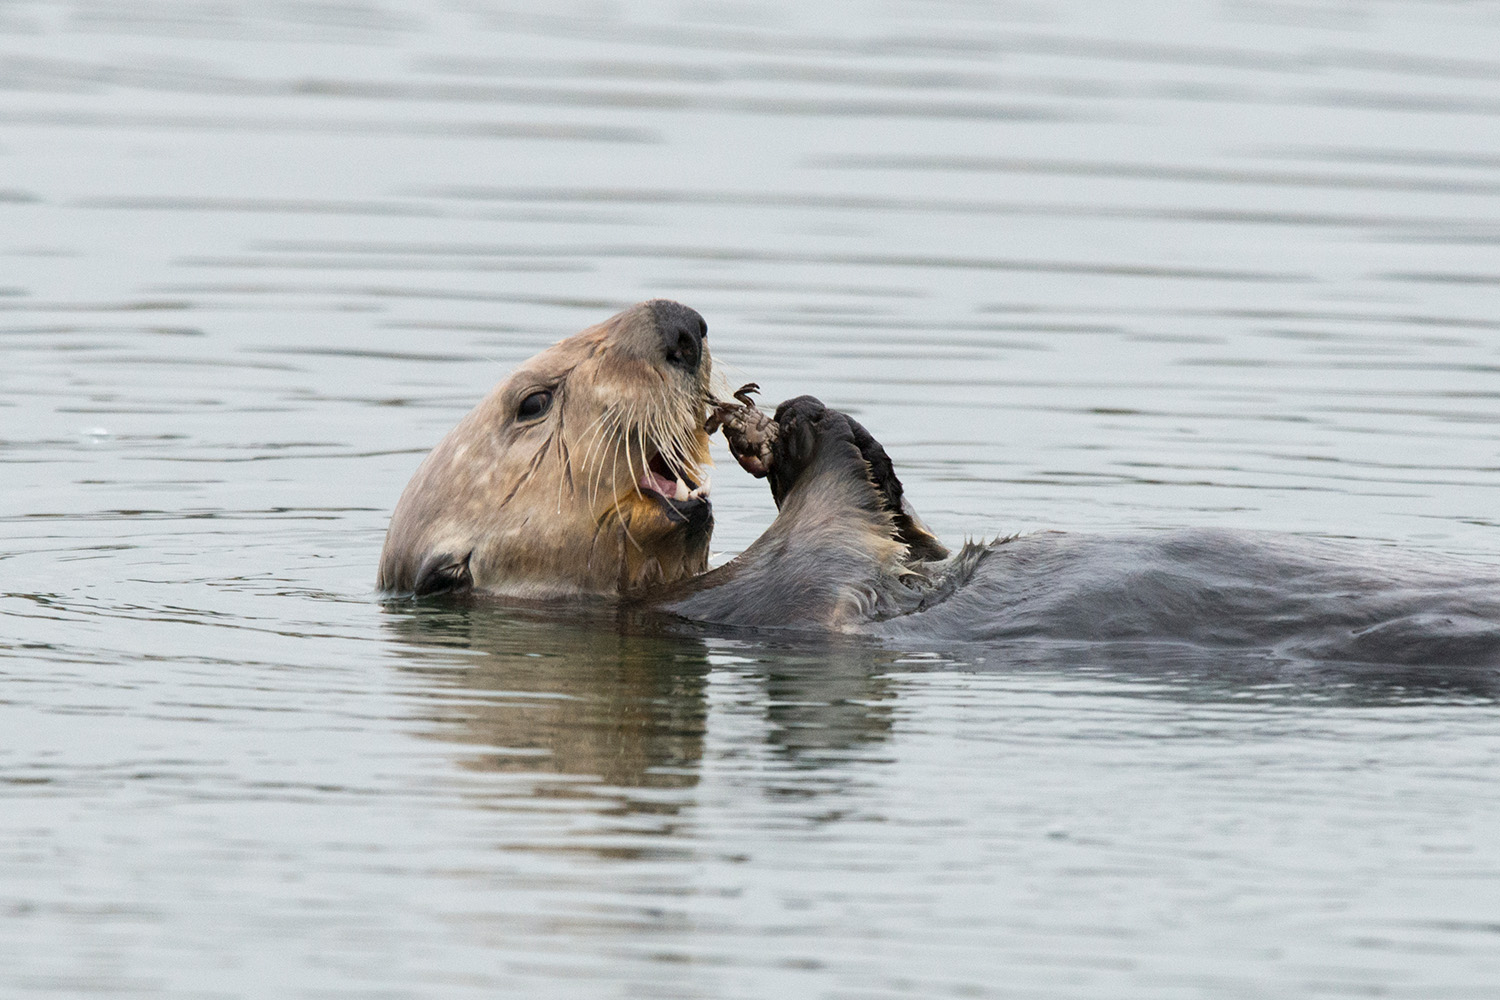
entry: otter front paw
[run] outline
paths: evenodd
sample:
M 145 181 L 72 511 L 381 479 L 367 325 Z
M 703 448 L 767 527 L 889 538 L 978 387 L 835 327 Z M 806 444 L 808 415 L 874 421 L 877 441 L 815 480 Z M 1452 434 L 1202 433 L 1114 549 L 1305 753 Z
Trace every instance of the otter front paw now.
M 922 522 L 904 496 L 904 488 L 885 449 L 862 424 L 842 412 L 829 409 L 813 396 L 803 396 L 784 402 L 775 413 L 777 435 L 773 441 L 769 480 L 778 506 L 810 464 L 821 444 L 835 441 L 846 442 L 857 454 L 858 470 L 873 488 L 876 503 L 891 516 L 895 539 L 908 547 L 910 558 L 915 561 L 933 561 L 948 557 L 948 551 Z
M 767 478 L 778 509 L 812 465 L 843 469 L 848 476 L 858 476 L 870 489 L 874 504 L 891 516 L 894 538 L 908 547 L 911 561 L 933 561 L 948 557 L 948 551 L 925 526 L 905 498 L 903 486 L 885 449 L 862 424 L 841 412 L 829 409 L 814 396 L 800 396 L 779 405 L 773 418 L 758 410 L 750 396 L 759 389 L 753 382 L 734 393 L 737 403 L 716 402 L 705 428 L 710 434 L 722 427 L 731 450 L 741 466 L 759 478 Z M 819 450 L 827 447 L 824 459 L 818 459 Z M 846 456 L 843 460 L 832 457 L 841 453 Z
M 722 429 L 732 454 L 744 469 L 758 478 L 768 478 L 778 507 L 813 459 L 823 437 L 839 439 L 852 444 L 871 467 L 877 489 L 886 491 L 888 483 L 895 483 L 895 502 L 899 506 L 900 486 L 881 447 L 862 426 L 839 411 L 830 410 L 814 396 L 799 396 L 778 405 L 774 418 L 759 410 L 751 397 L 760 388 L 752 382 L 735 391 L 736 403 L 715 401 L 705 427 L 709 433 Z

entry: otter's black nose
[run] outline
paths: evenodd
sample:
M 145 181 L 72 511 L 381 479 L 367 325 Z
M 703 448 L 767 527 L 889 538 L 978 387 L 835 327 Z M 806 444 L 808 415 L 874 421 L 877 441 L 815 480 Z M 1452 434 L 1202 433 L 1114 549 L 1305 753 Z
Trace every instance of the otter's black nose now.
M 707 334 L 707 324 L 697 312 L 677 302 L 668 300 L 655 300 L 650 304 L 656 327 L 661 337 L 667 362 L 688 372 L 697 372 L 702 361 L 703 343 Z

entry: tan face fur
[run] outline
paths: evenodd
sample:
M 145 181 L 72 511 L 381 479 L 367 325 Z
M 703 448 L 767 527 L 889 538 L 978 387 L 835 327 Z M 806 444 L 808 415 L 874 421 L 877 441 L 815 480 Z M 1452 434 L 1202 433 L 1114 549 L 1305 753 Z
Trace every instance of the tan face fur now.
M 435 565 L 468 580 L 474 589 L 526 598 L 638 592 L 705 571 L 711 522 L 706 501 L 684 495 L 706 489 L 708 438 L 703 429 L 711 374 L 706 339 L 696 341 L 697 363 L 690 366 L 672 351 L 685 316 L 701 328 L 697 314 L 677 304 L 657 300 L 636 305 L 541 352 L 508 376 L 431 451 L 406 488 L 394 512 L 382 555 L 378 587 L 388 591 L 422 590 Z M 652 493 L 651 486 L 684 502 L 670 505 Z M 538 399 L 549 400 L 538 415 Z

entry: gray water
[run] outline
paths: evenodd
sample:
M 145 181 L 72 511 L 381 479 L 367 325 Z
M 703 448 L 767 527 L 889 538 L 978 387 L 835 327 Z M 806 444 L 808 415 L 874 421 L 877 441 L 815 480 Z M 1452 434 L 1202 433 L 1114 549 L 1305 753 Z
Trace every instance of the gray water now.
M 581 3 L 235 0 L 0 3 L 0 995 L 201 998 L 1500 997 L 1500 717 L 1492 676 L 1365 677 L 1244 664 L 1187 649 L 1145 661 L 1081 650 L 1076 664 L 868 643 L 667 635 L 539 612 L 378 602 L 372 580 L 389 510 L 422 455 L 515 361 L 637 299 L 674 296 L 705 314 L 717 363 L 776 399 L 808 392 L 857 415 L 890 449 L 918 511 L 948 541 L 1049 528 L 1102 533 L 1200 525 L 1332 536 L 1497 564 L 1500 554 L 1500 7 L 1456 2 Z M 719 451 L 716 551 L 739 551 L 771 520 L 770 497 Z

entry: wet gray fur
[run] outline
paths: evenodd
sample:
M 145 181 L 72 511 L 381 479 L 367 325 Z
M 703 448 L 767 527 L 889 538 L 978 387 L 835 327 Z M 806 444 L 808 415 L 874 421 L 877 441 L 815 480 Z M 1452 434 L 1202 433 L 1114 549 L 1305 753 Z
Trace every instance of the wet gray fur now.
M 772 527 L 738 558 L 663 597 L 661 608 L 697 621 L 739 626 L 844 630 L 892 638 L 994 643 L 1023 641 L 1191 645 L 1199 648 L 1256 649 L 1291 658 L 1390 664 L 1500 665 L 1500 573 L 1493 567 L 1455 564 L 1397 550 L 1257 532 L 1196 530 L 1114 537 L 1047 532 L 983 545 L 970 543 L 949 558 L 925 559 L 921 554 L 947 552 L 933 538 L 911 547 L 889 544 L 924 528 L 880 471 L 884 451 L 857 423 L 805 396 L 777 410 L 787 451 L 779 455 L 771 485 L 780 509 Z M 900 514 L 911 517 L 903 537 Z

